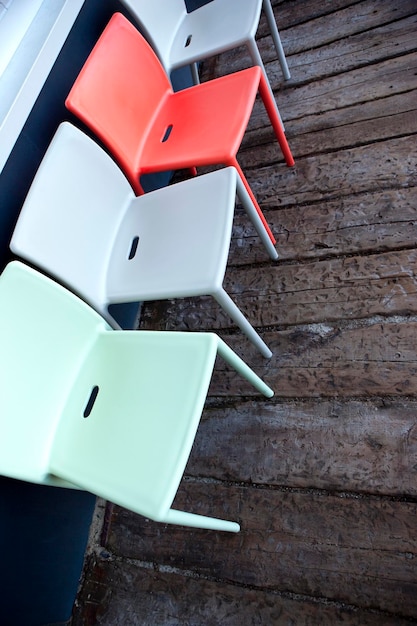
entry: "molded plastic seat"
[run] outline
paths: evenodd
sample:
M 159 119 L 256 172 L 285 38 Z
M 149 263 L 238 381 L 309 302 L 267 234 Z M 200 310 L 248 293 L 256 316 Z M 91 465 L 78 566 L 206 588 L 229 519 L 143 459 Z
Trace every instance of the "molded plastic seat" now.
M 16 260 L 7 266 L 0 278 L 0 424 L 0 474 L 25 481 L 84 489 L 156 521 L 238 532 L 239 524 L 171 509 L 171 505 L 182 477 L 199 423 L 217 353 L 262 393 L 270 398 L 272 391 L 216 334 L 112 330 L 99 314 L 64 287 Z
M 270 0 L 213 0 L 188 14 L 183 0 L 129 0 L 122 0 L 143 30 L 156 51 L 168 74 L 178 67 L 193 64 L 193 74 L 196 84 L 199 80 L 196 62 L 232 49 L 242 45 L 246 46 L 253 63 L 260 66 L 266 79 L 267 75 L 257 46 L 255 36 L 258 28 L 262 6 L 264 11 L 282 70 L 286 80 L 290 79 L 290 73 L 271 5 Z M 165 17 L 161 19 L 162 12 Z
M 67 121 L 60 125 L 42 161 L 20 214 L 10 245 L 12 251 L 55 277 L 85 299 L 114 325 L 108 309 L 111 304 L 203 295 L 212 295 L 266 357 L 272 356 L 269 349 L 222 287 L 228 257 L 237 189 L 239 198 L 259 233 L 271 258 L 278 256 L 250 199 L 234 168 L 225 168 L 137 197 L 118 166 L 100 146 Z
M 109 22 L 77 78 L 66 100 L 66 106 L 86 124 L 108 148 L 124 171 L 136 193 L 143 193 L 140 176 L 147 173 L 220 164 L 235 166 L 274 244 L 274 238 L 236 158 L 253 106 L 258 89 L 261 95 L 288 166 L 294 162 L 271 95 L 260 68 L 256 66 L 174 93 L 164 69 L 157 56 L 141 34 L 123 15 L 116 13 Z

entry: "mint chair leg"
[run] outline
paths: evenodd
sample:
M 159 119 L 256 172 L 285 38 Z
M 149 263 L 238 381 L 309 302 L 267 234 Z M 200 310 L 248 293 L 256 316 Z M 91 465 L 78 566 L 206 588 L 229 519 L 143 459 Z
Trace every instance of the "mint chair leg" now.
M 270 399 L 274 395 L 274 391 L 246 364 L 223 340 L 218 337 L 218 354 L 231 366 L 250 383 L 262 394 Z
M 240 525 L 238 523 L 200 515 L 173 509 L 169 509 L 166 516 L 160 521 L 172 524 L 176 524 L 184 526 L 214 530 L 238 533 L 240 529 Z

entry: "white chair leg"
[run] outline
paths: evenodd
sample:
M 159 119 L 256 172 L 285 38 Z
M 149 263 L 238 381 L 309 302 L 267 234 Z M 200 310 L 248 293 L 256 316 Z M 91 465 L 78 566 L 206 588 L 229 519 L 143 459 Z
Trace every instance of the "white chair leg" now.
M 238 523 L 200 515 L 173 509 L 169 509 L 166 516 L 159 521 L 171 524 L 176 524 L 184 526 L 230 532 L 238 533 L 240 529 L 240 525 Z
M 246 212 L 249 218 L 252 222 L 257 232 L 271 259 L 276 260 L 278 257 L 278 253 L 273 244 L 264 226 L 240 177 L 236 175 L 237 187 L 237 194 L 238 198 Z
M 254 65 L 259 65 L 263 73 L 274 103 L 282 128 L 285 133 L 285 128 L 277 105 L 264 65 L 257 46 L 254 40 L 251 39 L 247 41 L 247 45 L 248 51 L 250 55 Z
M 244 333 L 260 351 L 264 357 L 269 358 L 272 356 L 272 352 L 258 334 L 228 294 L 222 289 L 213 294 L 213 295 L 217 301 Z
M 271 5 L 270 0 L 263 0 L 263 9 L 265 13 L 277 53 L 278 58 L 284 75 L 285 80 L 289 80 L 291 77 L 290 73 L 283 48 L 273 12 Z
M 198 67 L 198 65 L 196 62 L 191 64 L 191 70 L 192 78 L 194 85 L 198 85 L 200 82 Z
M 218 354 L 231 366 L 260 392 L 265 396 L 269 398 L 273 396 L 274 392 L 233 350 L 218 336 Z

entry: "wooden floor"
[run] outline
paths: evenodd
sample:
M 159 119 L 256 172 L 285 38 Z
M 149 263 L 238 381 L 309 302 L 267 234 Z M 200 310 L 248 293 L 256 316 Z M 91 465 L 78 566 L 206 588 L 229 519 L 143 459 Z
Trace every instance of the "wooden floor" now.
M 209 626 L 284 625 L 400 626 L 417 622 L 417 72 L 417 0 L 278 0 L 273 3 L 293 78 L 284 84 L 265 24 L 261 21 L 259 43 L 285 124 L 296 167 L 286 168 L 262 107 L 257 105 L 239 159 L 277 237 L 280 260 L 271 263 L 244 214 L 238 208 L 226 280 L 227 289 L 273 350 L 273 359 L 264 360 L 210 299 L 165 303 L 144 307 L 141 328 L 214 329 L 275 389 L 274 399 L 264 400 L 219 361 L 208 402 L 175 504 L 188 510 L 241 522 L 241 532 L 235 535 L 160 525 L 114 506 L 98 507 L 96 525 L 73 618 L 73 625 Z M 242 50 L 204 66 L 205 78 L 246 65 Z

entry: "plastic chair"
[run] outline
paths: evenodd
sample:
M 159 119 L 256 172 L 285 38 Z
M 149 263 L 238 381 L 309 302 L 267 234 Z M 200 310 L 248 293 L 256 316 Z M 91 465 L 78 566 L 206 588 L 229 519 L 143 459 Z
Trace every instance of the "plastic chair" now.
M 197 62 L 235 48 L 242 45 L 246 46 L 253 63 L 260 66 L 266 79 L 268 80 L 255 37 L 258 28 L 262 6 L 267 20 L 277 54 L 285 79 L 290 79 L 290 73 L 271 5 L 270 0 L 213 0 L 207 4 L 188 13 L 183 0 L 153 0 L 122 0 L 140 26 L 156 51 L 168 74 L 180 67 L 192 64 L 194 82 L 199 83 Z
M 271 397 L 273 392 L 217 335 L 210 333 L 180 333 L 112 330 L 99 314 L 80 299 L 52 280 L 15 260 L 7 266 L 0 278 L 0 388 L 0 474 L 20 480 L 64 487 L 81 488 L 157 521 L 236 532 L 240 529 L 237 523 L 175 510 L 171 506 L 183 474 L 200 420 L 217 353 L 264 395 Z
M 294 162 L 277 114 L 274 102 L 260 68 L 256 66 L 174 93 L 164 69 L 155 53 L 135 27 L 123 15 L 116 13 L 111 19 L 90 55 L 75 82 L 66 101 L 67 108 L 80 118 L 102 140 L 121 166 L 137 194 L 144 193 L 139 179 L 142 174 L 201 166 L 224 164 L 236 168 L 274 244 L 275 240 L 239 165 L 236 156 L 251 113 L 258 87 L 288 165 Z
M 272 356 L 269 349 L 224 289 L 222 284 L 227 264 L 235 205 L 236 187 L 241 201 L 259 233 L 271 258 L 278 256 L 250 199 L 234 168 L 225 168 L 137 197 L 119 168 L 102 148 L 69 122 L 61 124 L 46 153 L 33 182 L 17 222 L 10 245 L 13 252 L 41 268 L 75 291 L 115 325 L 108 308 L 110 304 L 202 295 L 212 295 L 266 358 Z

